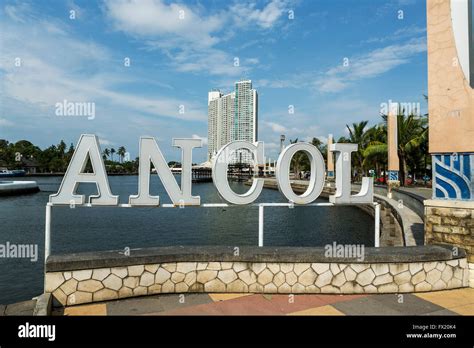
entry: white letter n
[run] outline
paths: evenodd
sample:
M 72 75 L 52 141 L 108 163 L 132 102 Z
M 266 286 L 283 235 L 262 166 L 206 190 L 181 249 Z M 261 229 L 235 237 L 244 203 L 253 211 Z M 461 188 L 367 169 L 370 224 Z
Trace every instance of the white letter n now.
M 192 150 L 193 148 L 202 146 L 202 139 L 173 139 L 173 146 L 182 148 L 182 159 L 181 188 L 178 185 L 165 159 L 153 137 L 140 137 L 140 144 L 139 167 L 139 181 L 138 194 L 129 197 L 129 204 L 137 206 L 159 206 L 159 196 L 150 196 L 150 170 L 152 162 L 170 198 L 175 205 L 200 205 L 200 196 L 192 196 L 191 192 L 192 176 Z

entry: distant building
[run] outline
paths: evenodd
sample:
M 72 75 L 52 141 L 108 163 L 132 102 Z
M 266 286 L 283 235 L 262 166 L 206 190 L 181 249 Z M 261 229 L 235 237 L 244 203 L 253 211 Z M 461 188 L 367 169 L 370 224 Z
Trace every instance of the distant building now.
M 241 140 L 253 142 L 257 141 L 258 135 L 258 95 L 256 90 L 252 88 L 252 84 L 251 80 L 243 80 L 235 83 L 235 91 L 225 95 L 216 90 L 210 91 L 208 95 L 208 160 L 210 161 L 225 144 L 235 140 Z M 236 151 L 231 161 L 238 162 L 249 163 L 252 159 L 252 155 L 246 150 Z
M 26 173 L 31 174 L 35 174 L 39 172 L 39 164 L 37 160 L 32 157 L 30 159 L 26 158 L 22 158 L 21 161 L 21 167 Z

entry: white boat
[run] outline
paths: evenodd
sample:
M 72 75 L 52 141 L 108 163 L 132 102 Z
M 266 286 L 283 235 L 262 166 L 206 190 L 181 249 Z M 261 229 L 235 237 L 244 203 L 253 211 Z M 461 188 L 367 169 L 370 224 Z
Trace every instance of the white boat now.
M 20 177 L 25 176 L 26 172 L 23 170 L 9 170 L 5 168 L 0 168 L 0 177 Z
M 36 181 L 0 181 L 0 196 L 12 195 L 16 195 L 28 193 L 34 193 L 40 191 Z

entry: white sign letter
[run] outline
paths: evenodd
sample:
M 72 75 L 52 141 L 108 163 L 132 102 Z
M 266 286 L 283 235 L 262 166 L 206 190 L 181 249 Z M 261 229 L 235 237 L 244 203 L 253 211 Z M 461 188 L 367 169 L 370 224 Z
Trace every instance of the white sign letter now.
M 254 179 L 251 188 L 244 194 L 236 194 L 230 187 L 227 179 L 228 161 L 228 156 L 238 149 L 246 149 L 253 153 L 253 157 L 258 165 L 264 165 L 264 147 L 263 142 L 257 142 L 254 144 L 244 141 L 234 141 L 221 148 L 217 154 L 213 166 L 212 177 L 215 186 L 222 198 L 231 203 L 240 205 L 253 203 L 257 199 L 263 189 L 264 179 Z
M 202 139 L 173 139 L 173 146 L 182 148 L 182 159 L 181 188 L 178 185 L 165 159 L 153 137 L 140 137 L 139 174 L 139 181 L 138 194 L 129 197 L 129 204 L 137 206 L 159 206 L 159 197 L 150 195 L 149 191 L 150 183 L 150 163 L 152 162 L 170 198 L 175 205 L 200 205 L 200 196 L 192 196 L 191 190 L 192 176 L 192 150 L 193 148 L 202 146 Z
M 98 195 L 91 195 L 88 202 L 94 205 L 118 205 L 118 196 L 112 195 L 108 181 L 105 168 L 101 154 L 98 138 L 94 135 L 83 134 L 80 138 L 70 162 L 58 192 L 50 196 L 49 200 L 51 203 L 69 205 L 73 203 L 76 205 L 80 205 L 84 204 L 84 195 L 77 195 L 76 191 L 79 183 L 95 183 L 98 191 Z M 92 165 L 93 173 L 84 173 L 88 157 Z
M 297 143 L 287 146 L 281 153 L 278 160 L 276 170 L 276 177 L 280 192 L 289 200 L 297 204 L 309 204 L 318 198 L 322 191 L 324 186 L 324 181 L 325 165 L 323 157 L 318 149 L 314 145 L 307 143 Z M 306 153 L 310 160 L 311 173 L 308 188 L 303 194 L 299 195 L 295 194 L 292 188 L 289 176 L 290 172 L 290 164 L 293 157 L 298 151 L 302 151 Z
M 335 152 L 336 162 L 336 191 L 335 195 L 331 195 L 328 200 L 332 203 L 337 204 L 373 203 L 373 178 L 365 177 L 362 178 L 362 184 L 361 191 L 355 195 L 351 195 L 351 153 L 358 150 L 358 144 L 338 143 L 330 145 L 330 151 Z

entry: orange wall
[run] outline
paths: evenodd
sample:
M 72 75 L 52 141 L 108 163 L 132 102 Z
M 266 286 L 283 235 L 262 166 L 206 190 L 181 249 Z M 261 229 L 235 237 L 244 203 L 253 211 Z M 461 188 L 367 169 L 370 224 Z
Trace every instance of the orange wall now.
M 450 7 L 450 0 L 427 0 L 428 65 L 428 103 L 430 123 L 429 128 L 429 149 L 431 153 L 474 152 L 474 91 L 469 85 L 457 60 L 457 54 L 452 27 Z

